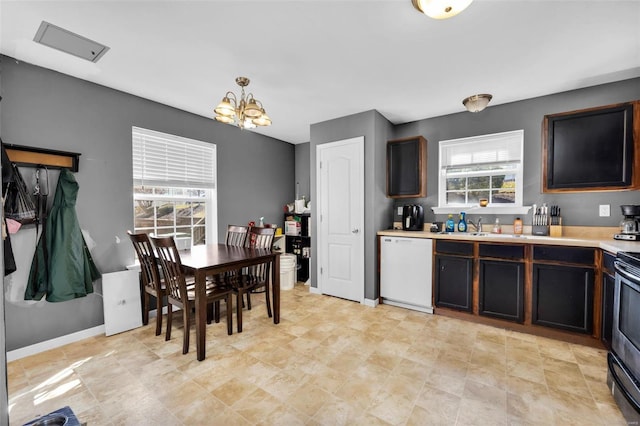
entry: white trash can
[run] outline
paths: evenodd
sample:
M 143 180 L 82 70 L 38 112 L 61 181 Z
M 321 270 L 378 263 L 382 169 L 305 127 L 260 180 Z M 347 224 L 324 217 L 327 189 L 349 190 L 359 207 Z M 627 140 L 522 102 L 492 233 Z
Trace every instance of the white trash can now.
M 280 286 L 281 290 L 291 290 L 294 288 L 296 280 L 296 255 L 292 254 L 280 254 Z

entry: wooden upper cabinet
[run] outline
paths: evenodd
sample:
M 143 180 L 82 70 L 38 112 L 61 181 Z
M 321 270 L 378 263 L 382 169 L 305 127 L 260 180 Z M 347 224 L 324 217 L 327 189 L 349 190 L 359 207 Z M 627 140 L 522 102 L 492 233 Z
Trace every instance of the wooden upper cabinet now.
M 391 140 L 387 142 L 387 196 L 391 198 L 405 198 L 426 197 L 427 193 L 427 140 L 421 136 L 413 137 L 395 140 Z
M 640 100 L 600 107 L 548 115 L 543 119 L 542 138 L 543 192 L 614 191 L 640 189 Z

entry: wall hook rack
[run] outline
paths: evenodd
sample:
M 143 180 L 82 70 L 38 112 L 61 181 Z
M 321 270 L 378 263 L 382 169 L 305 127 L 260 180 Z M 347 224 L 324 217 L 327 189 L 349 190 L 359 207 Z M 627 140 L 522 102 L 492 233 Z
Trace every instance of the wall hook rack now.
M 41 148 L 22 146 L 3 143 L 5 149 L 10 161 L 20 166 L 35 167 L 46 167 L 56 169 L 67 168 L 73 172 L 78 172 L 79 168 L 79 159 L 80 153 L 53 150 Z

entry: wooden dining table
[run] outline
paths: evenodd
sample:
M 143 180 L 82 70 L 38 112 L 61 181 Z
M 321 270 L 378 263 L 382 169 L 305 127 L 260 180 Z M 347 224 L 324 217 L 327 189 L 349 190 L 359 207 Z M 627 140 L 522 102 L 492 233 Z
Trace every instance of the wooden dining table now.
M 242 247 L 228 246 L 224 244 L 210 244 L 195 246 L 179 253 L 184 272 L 195 277 L 195 304 L 197 355 L 199 362 L 206 358 L 206 347 L 207 304 L 205 291 L 206 285 L 206 277 L 240 269 L 246 267 L 271 262 L 271 286 L 273 305 L 273 318 L 274 324 L 278 324 L 280 320 L 280 253 L 269 249 L 255 249 Z M 232 309 L 228 305 L 225 309 Z M 265 291 L 269 291 L 268 287 Z

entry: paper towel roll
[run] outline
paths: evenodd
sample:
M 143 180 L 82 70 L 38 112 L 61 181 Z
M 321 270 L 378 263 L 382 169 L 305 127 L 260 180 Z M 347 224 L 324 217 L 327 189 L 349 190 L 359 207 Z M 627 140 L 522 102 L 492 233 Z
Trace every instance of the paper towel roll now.
M 298 213 L 303 213 L 305 209 L 305 200 L 303 199 L 299 200 L 295 200 L 295 212 Z

